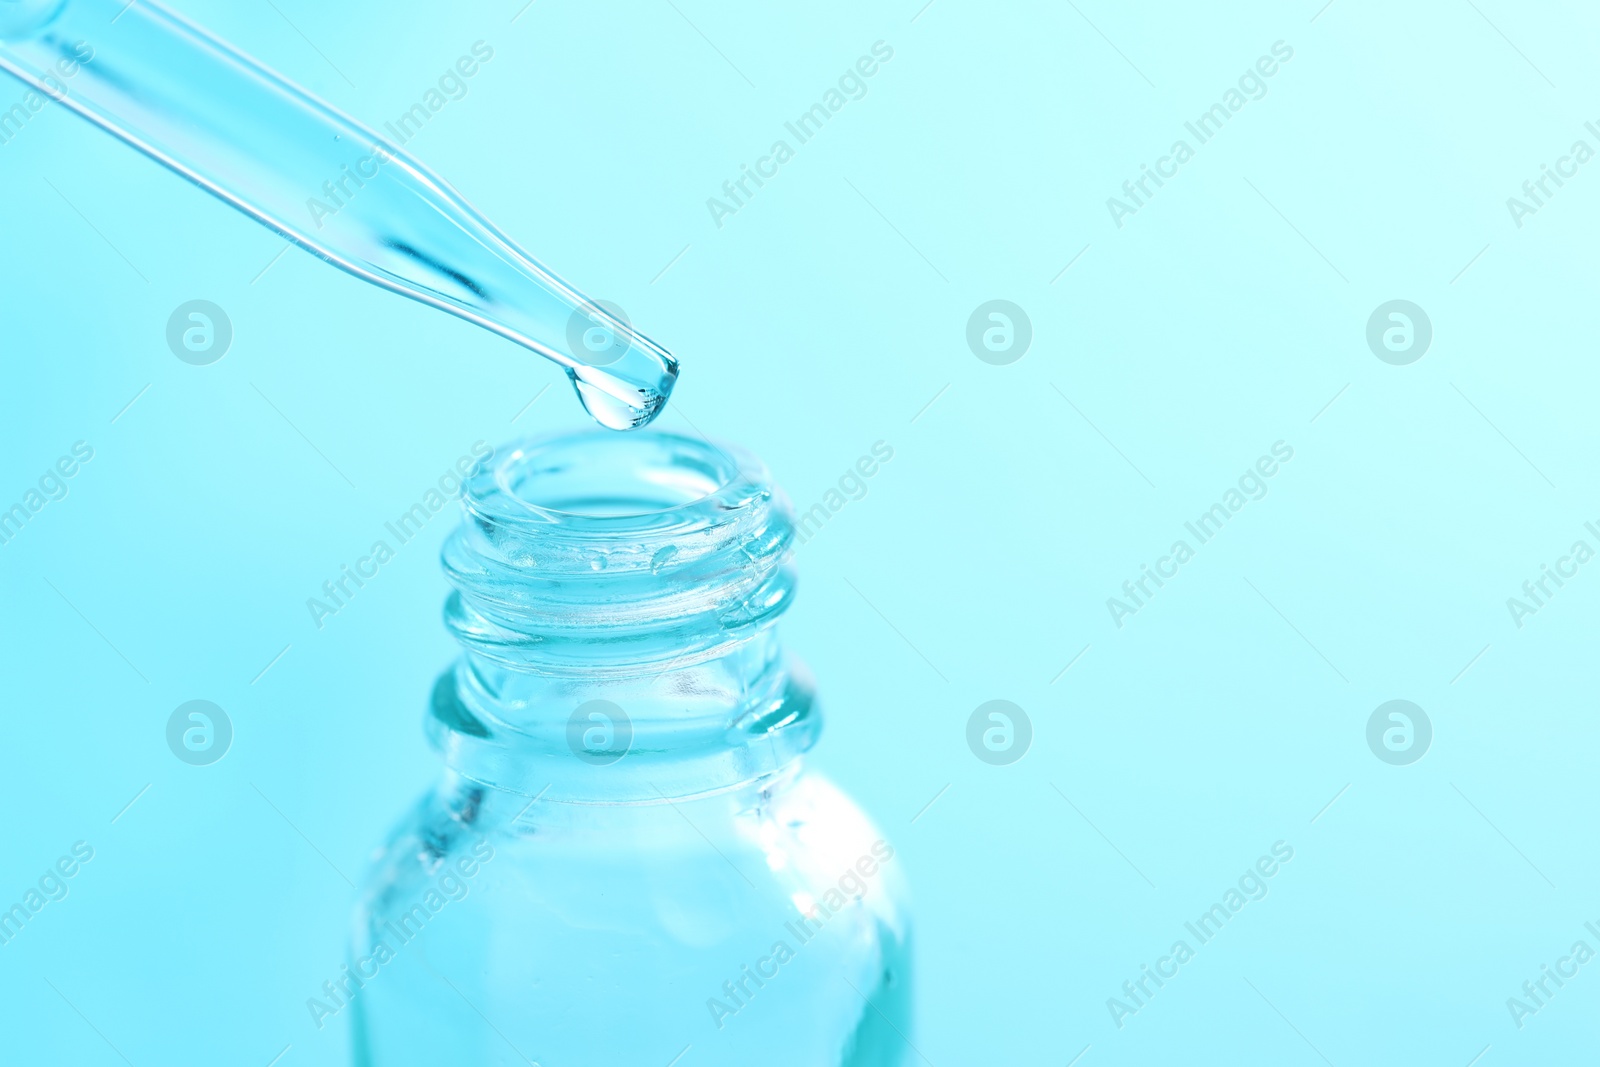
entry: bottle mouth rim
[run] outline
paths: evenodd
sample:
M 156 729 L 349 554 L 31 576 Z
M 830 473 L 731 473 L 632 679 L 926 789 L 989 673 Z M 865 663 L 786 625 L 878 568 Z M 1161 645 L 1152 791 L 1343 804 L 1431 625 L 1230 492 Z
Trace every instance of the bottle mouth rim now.
M 768 473 L 759 460 L 741 448 L 681 434 L 655 430 L 639 430 L 622 433 L 597 429 L 527 438 L 502 449 L 467 482 L 463 490 L 467 509 L 479 518 L 519 526 L 568 527 L 593 535 L 610 531 L 631 533 L 689 524 L 746 504 L 749 497 L 768 490 Z

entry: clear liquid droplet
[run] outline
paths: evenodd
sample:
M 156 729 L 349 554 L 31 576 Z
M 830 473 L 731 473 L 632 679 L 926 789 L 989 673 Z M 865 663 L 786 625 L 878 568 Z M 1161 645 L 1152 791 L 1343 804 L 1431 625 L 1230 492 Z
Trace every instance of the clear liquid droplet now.
M 676 382 L 678 371 L 676 361 L 664 362 L 633 349 L 620 360 L 605 367 L 587 366 L 571 368 L 568 372 L 583 407 L 601 425 L 614 430 L 630 430 L 648 425 L 664 407 Z

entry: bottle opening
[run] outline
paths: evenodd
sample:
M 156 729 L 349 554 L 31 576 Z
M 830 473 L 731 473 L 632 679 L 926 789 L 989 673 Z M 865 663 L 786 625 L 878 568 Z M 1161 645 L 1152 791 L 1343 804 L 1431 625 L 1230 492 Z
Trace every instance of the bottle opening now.
M 495 468 L 497 486 L 513 499 L 539 511 L 580 518 L 607 519 L 654 516 L 703 501 L 729 486 L 744 475 L 736 459 L 715 445 L 685 437 L 659 433 L 623 436 L 594 432 L 518 446 Z
M 446 615 L 468 647 L 514 666 L 565 662 L 573 669 L 630 663 L 637 669 L 735 643 L 771 622 L 789 603 L 794 581 L 786 563 L 794 535 L 793 514 L 758 460 L 741 450 L 674 434 L 642 430 L 622 436 L 597 430 L 518 443 L 502 450 L 464 485 L 463 501 L 468 521 L 445 543 L 445 572 L 459 593 Z

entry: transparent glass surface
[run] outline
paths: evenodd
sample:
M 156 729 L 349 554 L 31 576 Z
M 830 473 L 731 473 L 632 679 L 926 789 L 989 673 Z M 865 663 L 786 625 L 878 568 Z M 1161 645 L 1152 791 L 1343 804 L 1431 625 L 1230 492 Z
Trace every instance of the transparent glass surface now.
M 446 1064 L 888 1066 L 913 1060 L 909 928 L 904 877 L 894 847 L 841 791 L 803 766 L 821 724 L 808 678 L 781 650 L 772 626 L 793 597 L 792 512 L 758 463 L 739 452 L 656 432 L 619 436 L 598 432 L 518 446 L 466 481 L 466 521 L 443 552 L 453 587 L 445 617 L 465 651 L 435 687 L 425 723 L 446 770 L 380 850 L 356 916 L 349 969 L 315 1010 L 325 1026 L 349 1017 L 361 1067 Z
M 209 33 L 150 0 L 0 0 L 0 68 L 327 261 L 370 283 L 462 317 L 562 365 L 591 416 L 612 430 L 647 425 L 668 399 L 678 372 L 673 356 L 545 268 L 400 146 L 416 131 L 403 118 L 387 137 L 349 118 Z M 468 64 L 492 57 L 494 48 L 481 42 Z

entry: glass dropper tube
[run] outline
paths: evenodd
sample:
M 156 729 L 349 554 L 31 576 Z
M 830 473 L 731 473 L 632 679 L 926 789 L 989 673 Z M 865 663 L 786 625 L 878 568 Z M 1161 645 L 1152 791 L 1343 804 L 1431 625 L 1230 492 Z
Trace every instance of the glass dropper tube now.
M 585 408 L 605 427 L 627 430 L 650 422 L 669 397 L 679 369 L 672 355 L 538 263 L 440 178 L 382 135 L 352 120 L 201 28 L 146 0 L 0 0 L 0 68 L 328 262 L 364 280 L 468 320 L 557 363 L 567 371 Z

